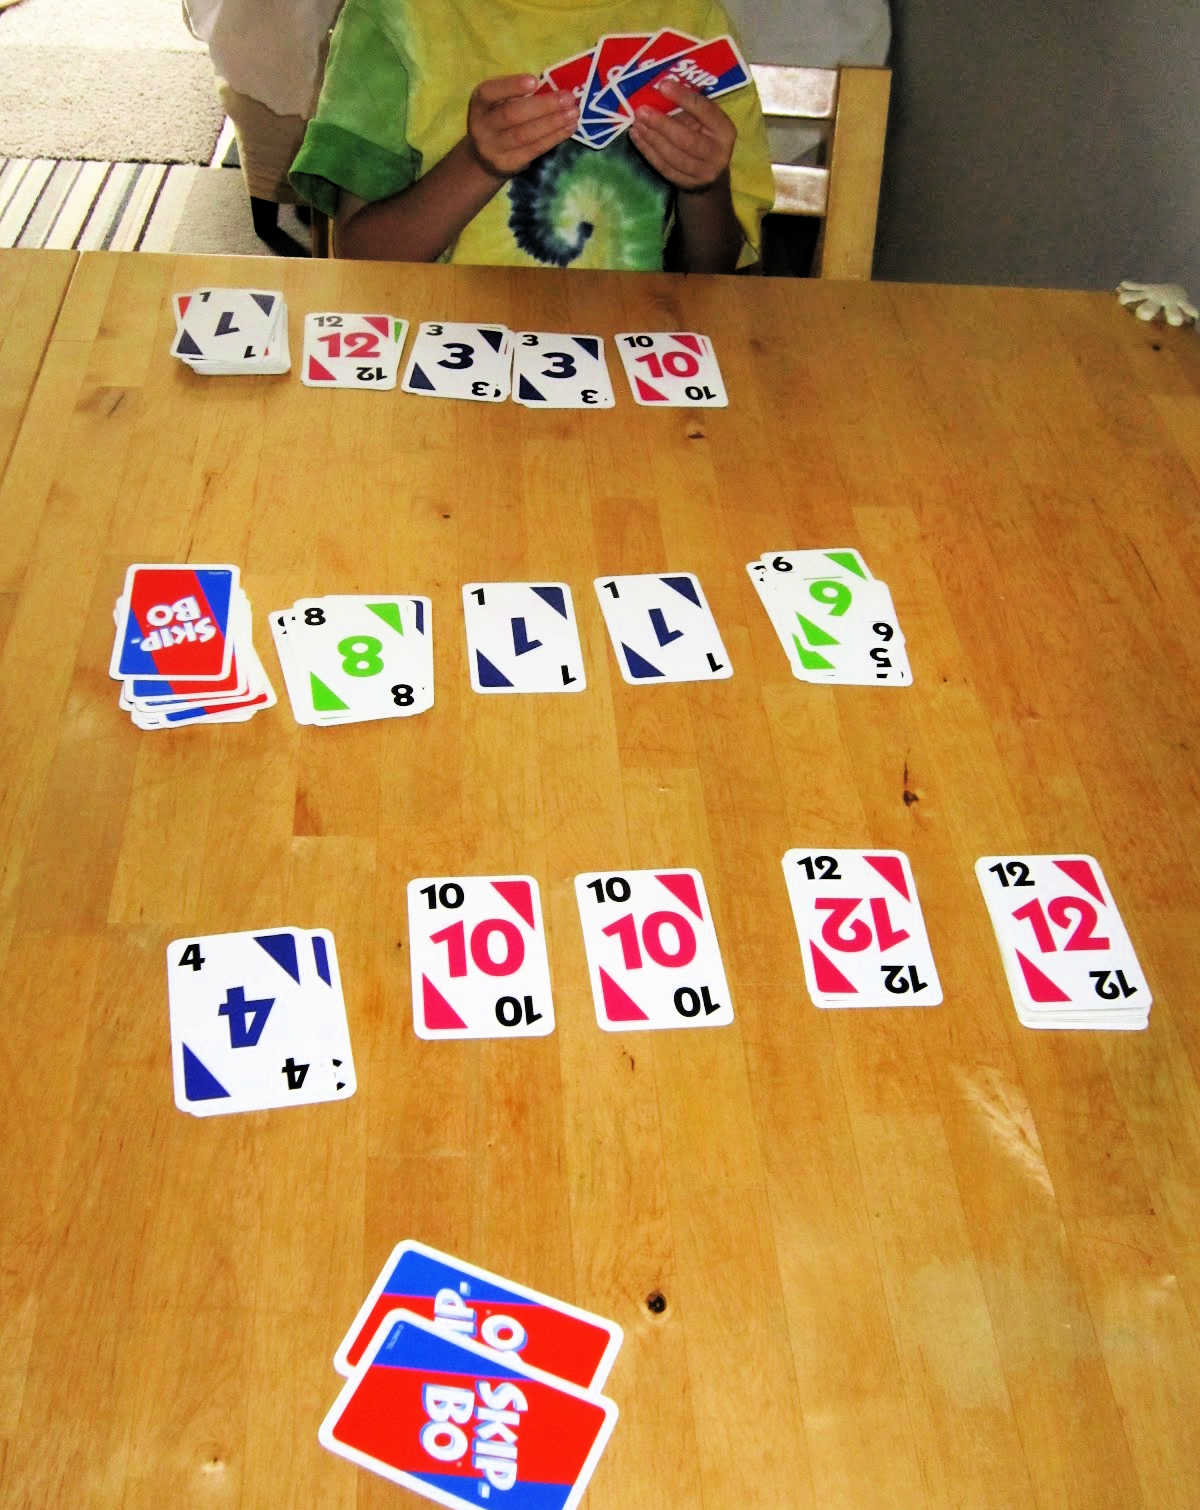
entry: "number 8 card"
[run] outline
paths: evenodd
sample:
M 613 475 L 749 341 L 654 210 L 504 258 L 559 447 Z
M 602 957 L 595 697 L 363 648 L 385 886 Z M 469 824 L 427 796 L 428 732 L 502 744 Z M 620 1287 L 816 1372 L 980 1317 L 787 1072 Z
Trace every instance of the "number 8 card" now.
M 713 921 L 699 873 L 693 870 L 633 870 L 577 875 L 575 885 L 597 1020 L 601 1028 L 612 1031 L 729 1025 L 734 1015 Z
M 554 1013 L 543 923 L 537 882 L 528 876 L 414 878 L 407 887 L 414 1031 L 423 1039 L 447 1039 L 546 1036 L 554 1031 Z

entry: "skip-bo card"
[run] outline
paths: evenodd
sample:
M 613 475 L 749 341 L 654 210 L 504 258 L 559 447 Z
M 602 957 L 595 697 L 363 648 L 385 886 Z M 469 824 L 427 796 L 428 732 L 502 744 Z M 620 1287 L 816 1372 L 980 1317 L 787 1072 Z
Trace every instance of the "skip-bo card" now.
M 807 985 L 814 1004 L 823 1007 L 939 1005 L 942 994 L 909 861 L 900 851 L 823 850 L 794 848 L 783 856 L 784 876 L 801 947 Z
M 976 861 L 975 871 L 992 922 L 1018 1017 L 1028 1027 L 1145 1029 L 1152 996 L 1123 921 L 1099 863 L 1091 855 L 988 855 Z
M 726 407 L 728 400 L 722 375 L 710 337 L 694 332 L 625 332 L 614 337 L 633 398 L 641 405 L 664 407 Z
M 178 1108 L 199 1117 L 344 1099 L 354 1093 L 356 1083 L 343 996 L 332 937 L 326 930 L 275 929 L 175 939 L 167 948 L 166 959 L 175 1097 Z
M 109 675 L 117 679 L 134 677 L 166 679 L 175 682 L 224 678 L 230 671 L 233 645 L 228 632 L 231 608 L 238 581 L 238 568 L 231 565 L 135 564 L 128 567 L 122 595 L 117 604 L 117 624 Z
M 407 892 L 414 1032 L 424 1039 L 444 1039 L 545 1036 L 554 1031 L 554 1011 L 538 884 L 529 876 L 418 877 L 409 882 Z
M 733 669 L 714 618 L 696 575 L 689 573 L 627 575 L 595 578 L 594 585 L 614 652 L 625 681 L 637 685 L 659 682 L 705 681 L 732 677 Z
M 306 386 L 377 390 L 395 388 L 398 367 L 408 322 L 390 315 L 337 312 L 310 312 L 305 317 L 301 379 Z
M 576 898 L 583 932 L 595 1012 L 599 1026 L 607 1031 L 722 1026 L 733 1022 L 734 1013 L 712 917 L 701 877 L 697 871 L 664 869 L 580 874 L 575 879 Z
M 571 1510 L 578 1505 L 614 1427 L 618 1410 L 611 1400 L 509 1360 L 465 1338 L 451 1338 L 429 1322 L 401 1309 L 387 1313 L 369 1348 L 322 1423 L 318 1435 L 324 1448 L 452 1510 L 478 1510 L 481 1505 L 502 1504 L 510 1510 Z
M 471 685 L 479 693 L 543 693 L 583 691 L 587 683 L 570 587 L 562 583 L 465 583 L 462 593 Z
M 353 1373 L 388 1312 L 401 1308 L 425 1319 L 450 1335 L 478 1342 L 503 1355 L 586 1389 L 600 1389 L 624 1340 L 621 1328 L 615 1323 L 412 1240 L 404 1240 L 393 1249 L 335 1355 L 334 1366 L 345 1377 Z

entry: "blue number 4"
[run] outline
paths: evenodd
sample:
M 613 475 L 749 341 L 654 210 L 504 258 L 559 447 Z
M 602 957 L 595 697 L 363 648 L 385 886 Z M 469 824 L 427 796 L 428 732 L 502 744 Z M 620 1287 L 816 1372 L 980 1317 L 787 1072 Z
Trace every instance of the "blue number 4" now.
M 218 1008 L 218 1014 L 227 1018 L 230 1036 L 230 1048 L 255 1047 L 259 1041 L 274 1003 L 274 998 L 256 999 L 247 1000 L 243 986 L 228 987 L 225 1001 Z

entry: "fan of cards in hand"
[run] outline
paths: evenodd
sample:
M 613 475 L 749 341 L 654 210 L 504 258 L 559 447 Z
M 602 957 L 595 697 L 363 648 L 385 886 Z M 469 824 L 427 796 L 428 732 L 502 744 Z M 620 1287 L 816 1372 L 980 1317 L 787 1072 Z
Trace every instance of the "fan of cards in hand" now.
M 229 288 L 206 288 L 173 295 L 176 332 L 170 351 L 198 373 L 206 375 L 257 374 L 284 374 L 290 370 L 286 305 L 280 292 Z
M 682 32 L 666 29 L 655 33 L 603 35 L 591 49 L 553 64 L 543 72 L 537 93 L 571 92 L 579 103 L 578 124 L 572 139 L 593 148 L 605 148 L 633 124 L 637 109 L 647 108 L 669 114 L 678 108 L 659 88 L 666 79 L 673 79 L 712 99 L 748 85 L 751 72 L 730 35 L 702 41 Z
M 238 567 L 230 565 L 132 564 L 127 570 L 123 591 L 114 608 L 116 635 L 108 674 L 123 683 L 120 702 L 138 728 L 155 729 L 189 724 L 242 722 L 275 703 L 275 695 L 251 641 L 251 606 L 238 581 Z

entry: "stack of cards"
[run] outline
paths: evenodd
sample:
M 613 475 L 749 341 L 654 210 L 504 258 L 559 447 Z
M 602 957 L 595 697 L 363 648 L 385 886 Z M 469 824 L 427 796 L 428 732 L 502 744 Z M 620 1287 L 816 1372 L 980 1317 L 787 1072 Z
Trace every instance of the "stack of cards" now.
M 407 330 L 407 322 L 394 316 L 330 312 L 306 314 L 301 379 L 307 386 L 378 390 L 395 388 L 398 368 Z
M 431 603 L 425 596 L 373 595 L 336 595 L 298 600 L 290 610 L 273 611 L 268 618 L 295 718 L 299 723 L 325 726 L 419 714 L 433 707 L 434 696 Z
M 123 591 L 114 608 L 116 632 L 109 674 L 123 683 L 119 702 L 139 728 L 156 729 L 188 724 L 241 722 L 275 703 L 275 696 L 251 641 L 251 605 L 239 585 L 236 565 L 136 564 L 128 567 Z
M 1145 1029 L 1152 997 L 1119 912 L 1097 861 L 1088 855 L 982 856 L 975 868 L 1001 952 L 1007 980 L 1020 1021 L 1027 1027 Z
M 574 140 L 593 148 L 605 148 L 633 124 L 636 110 L 644 107 L 670 114 L 680 108 L 660 92 L 660 85 L 669 77 L 712 99 L 748 85 L 751 73 L 732 38 L 727 35 L 704 41 L 678 31 L 664 29 L 654 33 L 603 35 L 593 48 L 553 64 L 544 71 L 538 92 L 561 91 L 573 93 L 580 107 Z
M 715 929 L 701 876 L 695 870 L 667 869 L 580 874 L 574 879 L 595 1011 L 599 1026 L 608 1031 L 645 1030 L 728 1025 L 734 1014 Z
M 797 678 L 815 683 L 908 686 L 913 682 L 904 640 L 887 585 L 873 577 L 859 553 L 852 549 L 770 552 L 746 567 Z
M 346 1099 L 355 1093 L 356 1081 L 343 995 L 332 934 L 322 930 L 275 928 L 248 932 L 175 939 L 168 947 L 166 956 L 175 1101 L 179 1109 L 200 1117 Z
M 407 888 L 413 1023 L 415 1033 L 424 1040 L 544 1036 L 553 1032 L 555 1023 L 545 936 L 537 881 L 527 876 L 461 876 L 412 879 Z
M 173 296 L 177 332 L 170 351 L 199 373 L 210 375 L 249 374 L 283 374 L 290 370 L 286 306 L 281 292 L 222 288 L 205 288 Z
M 632 394 L 637 403 L 648 406 L 671 407 L 726 407 L 729 401 L 710 337 L 699 333 L 645 332 L 628 332 L 615 335 L 615 340 Z
M 468 583 L 461 589 L 472 687 L 479 693 L 544 693 L 581 691 L 587 683 L 570 588 L 564 583 Z
M 783 857 L 784 876 L 801 947 L 806 981 L 811 999 L 819 1007 L 938 1005 L 943 999 L 909 860 L 900 851 L 790 849 Z
M 394 1248 L 333 1360 L 347 1381 L 319 1429 L 319 1440 L 326 1449 L 444 1506 L 476 1510 L 481 1503 L 503 1503 L 522 1510 L 572 1510 L 579 1502 L 618 1419 L 616 1404 L 599 1393 L 623 1339 L 618 1325 L 409 1240 Z
M 625 681 L 634 684 L 724 679 L 734 674 L 716 623 L 697 578 L 688 572 L 664 575 L 639 575 L 596 578 L 594 583 L 612 646 Z

